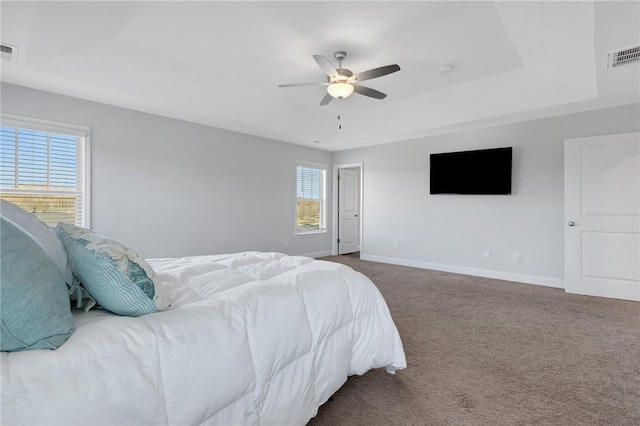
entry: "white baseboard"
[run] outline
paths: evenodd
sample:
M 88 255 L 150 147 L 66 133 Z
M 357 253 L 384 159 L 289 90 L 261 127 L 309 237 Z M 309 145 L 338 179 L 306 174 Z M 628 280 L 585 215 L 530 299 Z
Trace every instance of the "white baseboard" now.
M 301 256 L 313 258 L 317 258 L 321 257 L 330 256 L 331 254 L 331 250 L 324 250 L 326 251 L 322 251 L 304 254 L 300 254 L 299 256 Z
M 421 261 L 380 256 L 368 255 L 361 254 L 361 259 L 369 261 L 421 268 L 481 277 L 497 279 L 544 286 L 565 289 L 564 279 L 545 277 L 491 270 L 452 265 L 448 265 Z

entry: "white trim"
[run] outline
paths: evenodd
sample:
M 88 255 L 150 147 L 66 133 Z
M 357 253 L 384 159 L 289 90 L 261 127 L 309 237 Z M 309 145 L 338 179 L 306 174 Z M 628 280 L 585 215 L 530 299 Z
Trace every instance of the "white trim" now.
M 305 254 L 295 255 L 291 255 L 294 256 L 299 256 L 315 258 L 323 257 L 332 255 L 330 250 L 323 250 L 325 251 L 314 252 Z
M 521 274 L 499 271 L 443 264 L 414 260 L 371 255 L 361 255 L 362 260 L 406 266 L 454 273 L 502 280 L 528 284 L 564 289 L 564 279 Z
M 569 138 L 564 140 L 565 144 L 569 141 L 572 143 L 576 143 L 597 144 L 603 142 L 619 143 L 620 142 L 627 142 L 631 139 L 635 139 L 640 138 L 640 132 L 629 132 L 631 133 L 613 134 L 609 135 L 595 136 L 575 138 Z
M 299 238 L 310 237 L 314 237 L 325 236 L 328 232 L 329 231 L 325 228 L 326 229 L 307 231 L 301 231 L 294 237 L 301 237 Z
M 318 230 L 302 231 L 297 231 L 297 227 L 296 225 L 296 229 L 297 233 L 296 232 L 295 237 L 313 236 L 316 235 L 323 235 L 328 233 L 328 231 L 326 227 Z
M 83 197 L 83 225 L 86 229 L 91 227 L 91 161 L 91 143 L 90 130 L 88 130 L 84 142 L 84 154 L 83 165 L 84 177 L 83 175 L 84 183 L 84 191 L 85 193 Z
M 332 216 L 332 242 L 331 255 L 338 255 L 338 245 L 337 241 L 338 237 L 338 216 L 337 212 L 338 200 L 338 182 L 337 178 L 339 169 L 348 168 L 359 168 L 360 170 L 359 180 L 360 200 L 360 210 L 359 214 L 360 218 L 360 250 L 362 253 L 363 245 L 364 200 L 364 166 L 363 162 L 357 162 L 353 163 L 349 163 L 336 165 L 333 166 L 332 179 Z
M 90 133 L 90 127 L 86 126 L 60 122 L 49 120 L 6 113 L 0 113 L 0 121 L 2 126 L 15 127 L 26 130 L 36 130 L 51 133 L 55 133 L 57 132 L 68 135 L 88 138 Z

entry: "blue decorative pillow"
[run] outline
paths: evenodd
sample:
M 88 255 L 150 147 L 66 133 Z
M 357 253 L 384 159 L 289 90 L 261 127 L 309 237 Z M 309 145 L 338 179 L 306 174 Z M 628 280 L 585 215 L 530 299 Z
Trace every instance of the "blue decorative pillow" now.
M 77 308 L 82 308 L 85 312 L 91 309 L 95 305 L 95 301 L 91 298 L 74 277 L 68 262 L 68 256 L 65 247 L 56 234 L 52 229 L 40 220 L 33 214 L 5 200 L 0 200 L 0 214 L 11 222 L 24 230 L 42 246 L 50 257 L 62 272 L 69 288 L 69 295 Z
M 33 214 L 5 200 L 0 200 L 0 214 L 14 224 L 18 226 L 31 235 L 34 239 L 40 243 L 51 258 L 61 271 L 65 277 L 67 284 L 71 284 L 73 281 L 72 273 L 68 265 L 68 260 L 66 251 L 63 245 L 55 233 L 44 223 Z
M 77 276 L 84 287 L 97 302 L 106 309 L 114 313 L 125 316 L 138 316 L 169 309 L 169 302 L 151 266 L 135 251 L 118 241 L 101 236 L 88 229 L 61 223 L 54 228 L 67 250 L 72 271 Z
M 1 324 L 0 347 L 1 351 L 17 351 L 35 349 L 55 349 L 64 343 L 74 330 L 73 318 L 64 275 L 42 246 L 25 230 L 4 217 L 0 217 L 0 249 L 1 253 L 0 270 L 0 310 Z

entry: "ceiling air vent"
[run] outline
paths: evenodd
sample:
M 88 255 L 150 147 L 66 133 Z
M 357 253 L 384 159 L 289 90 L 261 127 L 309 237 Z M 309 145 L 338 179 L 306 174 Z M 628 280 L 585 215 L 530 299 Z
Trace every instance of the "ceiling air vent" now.
M 13 62 L 16 60 L 17 56 L 17 48 L 13 46 L 11 46 L 3 43 L 1 44 L 0 45 L 0 54 L 2 59 L 5 60 Z
M 613 68 L 621 66 L 640 61 L 640 46 L 633 46 L 626 48 L 608 52 L 608 68 Z

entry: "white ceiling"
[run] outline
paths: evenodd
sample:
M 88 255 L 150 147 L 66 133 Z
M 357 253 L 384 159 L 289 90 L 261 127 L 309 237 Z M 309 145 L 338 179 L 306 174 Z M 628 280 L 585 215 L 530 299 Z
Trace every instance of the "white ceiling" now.
M 1 1 L 1 41 L 19 48 L 16 62 L 2 61 L 2 81 L 326 150 L 338 150 L 397 141 L 468 128 L 640 102 L 640 63 L 607 70 L 607 51 L 640 44 L 640 2 L 580 1 L 515 2 L 455 1 L 391 2 L 163 2 L 17 2 Z M 318 104 L 326 92 L 324 87 L 278 88 L 279 83 L 324 82 L 326 77 L 311 56 L 321 54 L 332 60 L 335 49 L 349 52 L 342 66 L 356 72 L 397 62 L 402 71 L 363 84 L 389 94 L 383 101 L 355 95 L 322 107 Z M 439 72 L 445 64 L 454 67 L 451 73 Z M 338 113 L 343 129 L 338 132 Z

